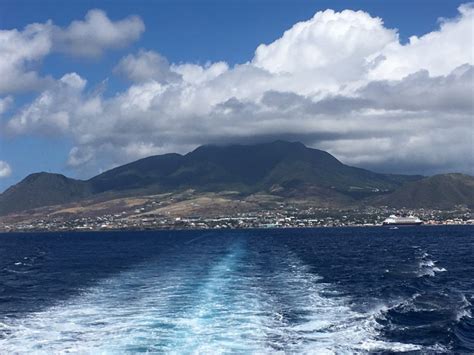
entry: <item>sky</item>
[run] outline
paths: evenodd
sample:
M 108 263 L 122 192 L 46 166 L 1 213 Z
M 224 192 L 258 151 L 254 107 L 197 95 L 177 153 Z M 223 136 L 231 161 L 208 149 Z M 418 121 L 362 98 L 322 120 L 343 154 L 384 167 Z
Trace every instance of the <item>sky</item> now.
M 345 163 L 381 172 L 431 175 L 448 172 L 474 173 L 474 39 L 474 7 L 472 3 L 453 1 L 374 0 L 368 1 L 252 0 L 102 1 L 0 0 L 0 191 L 37 171 L 57 172 L 83 180 L 115 166 L 151 155 L 172 152 L 185 153 L 203 144 L 253 143 L 282 139 L 302 142 L 311 147 L 326 150 Z

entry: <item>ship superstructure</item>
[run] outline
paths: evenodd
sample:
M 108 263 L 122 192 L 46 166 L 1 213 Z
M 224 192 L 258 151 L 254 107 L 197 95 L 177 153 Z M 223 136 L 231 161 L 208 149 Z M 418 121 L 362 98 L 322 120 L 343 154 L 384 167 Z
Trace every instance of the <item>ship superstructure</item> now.
M 424 222 L 421 219 L 415 216 L 409 215 L 411 216 L 401 216 L 391 215 L 383 221 L 383 225 L 389 225 L 393 226 L 400 225 L 420 225 Z

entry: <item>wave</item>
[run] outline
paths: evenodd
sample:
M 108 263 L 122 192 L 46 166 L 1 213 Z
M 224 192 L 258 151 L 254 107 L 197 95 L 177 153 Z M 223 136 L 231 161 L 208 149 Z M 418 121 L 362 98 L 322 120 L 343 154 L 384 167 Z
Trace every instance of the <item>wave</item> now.
M 463 301 L 457 312 L 456 317 L 456 323 L 454 327 L 454 333 L 457 343 L 457 347 L 462 350 L 466 353 L 474 353 L 474 327 L 473 306 L 472 301 L 474 300 L 474 296 L 471 296 L 471 300 L 470 302 L 464 294 L 463 296 Z
M 419 345 L 385 340 L 381 335 L 382 327 L 380 321 L 392 307 L 384 303 L 362 310 L 355 310 L 352 299 L 343 293 L 333 284 L 327 282 L 294 254 L 282 247 L 273 246 L 264 258 L 259 250 L 255 251 L 243 240 L 237 240 L 225 246 L 216 246 L 209 238 L 195 239 L 189 248 L 166 261 L 152 260 L 104 280 L 67 301 L 20 319 L 5 319 L 0 329 L 0 349 L 6 353 L 56 353 L 61 352 L 104 353 L 167 352 L 182 353 L 271 353 L 278 352 L 301 353 L 344 353 L 403 352 L 427 350 Z
M 31 270 L 17 270 L 13 269 L 6 267 L 8 268 L 5 268 L 1 271 L 4 271 L 8 273 L 21 274 L 27 274 L 31 272 Z
M 473 318 L 472 311 L 473 306 L 471 302 L 467 299 L 466 295 L 463 294 L 461 304 L 456 315 L 456 319 L 459 323 L 463 318 Z
M 232 245 L 230 252 L 218 260 L 219 252 L 212 256 L 204 255 L 165 265 L 152 261 L 103 281 L 94 287 L 87 289 L 68 301 L 21 319 L 7 319 L 0 330 L 0 348 L 7 353 L 21 353 L 94 352 L 111 353 L 124 352 L 188 350 L 192 348 L 198 351 L 211 347 L 224 349 L 227 342 L 252 336 L 259 327 L 258 323 L 262 318 L 256 309 L 252 310 L 252 304 L 256 306 L 255 301 L 249 294 L 237 304 L 224 289 L 237 287 L 239 280 L 229 277 L 239 264 L 241 249 L 238 245 Z M 219 332 L 224 330 L 231 332 L 225 340 Z M 236 313 L 236 307 L 240 307 L 241 314 Z
M 445 272 L 448 270 L 445 268 L 436 266 L 437 262 L 436 260 L 431 259 L 431 257 L 427 252 L 423 252 L 423 253 L 419 259 L 418 266 L 416 273 L 418 277 L 422 277 L 427 276 L 434 277 L 438 273 Z
M 285 259 L 289 262 L 284 272 L 279 273 L 277 281 L 280 285 L 279 292 L 280 302 L 274 302 L 273 306 L 280 304 L 281 313 L 285 314 L 285 308 L 290 306 L 291 310 L 282 318 L 277 327 L 285 337 L 271 346 L 275 349 L 283 349 L 290 353 L 328 353 L 332 354 L 339 353 L 369 352 L 384 351 L 415 351 L 423 348 L 419 345 L 385 341 L 380 336 L 380 325 L 377 320 L 388 306 L 382 304 L 376 305 L 365 311 L 355 311 L 352 307 L 352 302 L 350 298 L 340 293 L 334 285 L 327 283 L 318 275 L 313 273 L 310 268 L 295 257 L 290 255 Z

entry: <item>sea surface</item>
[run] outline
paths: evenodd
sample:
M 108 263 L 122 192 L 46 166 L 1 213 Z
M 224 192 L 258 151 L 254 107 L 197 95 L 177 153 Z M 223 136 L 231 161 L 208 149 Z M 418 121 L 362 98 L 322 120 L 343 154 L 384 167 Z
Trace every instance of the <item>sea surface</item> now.
M 0 234 L 0 353 L 94 353 L 294 353 L 337 354 L 366 353 L 474 353 L 474 227 L 430 227 L 404 227 L 394 231 L 386 228 L 342 228 L 255 230 L 10 234 Z

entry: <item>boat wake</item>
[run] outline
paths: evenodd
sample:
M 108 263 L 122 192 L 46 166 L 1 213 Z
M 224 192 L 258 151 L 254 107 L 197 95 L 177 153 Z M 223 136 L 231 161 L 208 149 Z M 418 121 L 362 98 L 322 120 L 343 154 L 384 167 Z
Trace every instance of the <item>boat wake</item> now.
M 335 286 L 327 283 L 318 275 L 313 273 L 310 268 L 290 253 L 285 259 L 284 265 L 274 276 L 273 282 L 274 286 L 266 289 L 267 295 L 271 300 L 269 305 L 279 317 L 274 320 L 275 324 L 267 339 L 274 339 L 269 345 L 274 350 L 281 350 L 292 353 L 310 353 L 325 354 L 385 351 L 412 351 L 422 349 L 418 345 L 384 341 L 379 337 L 379 330 L 380 326 L 377 319 L 387 307 L 383 304 L 373 305 L 364 311 L 355 311 L 352 307 L 352 302 L 349 297 L 340 293 Z
M 151 260 L 100 282 L 62 303 L 22 318 L 5 320 L 0 325 L 0 347 L 4 353 L 46 353 L 69 352 L 133 353 L 141 352 L 210 353 L 272 353 L 277 352 L 331 354 L 340 353 L 405 352 L 426 349 L 419 345 L 385 340 L 381 335 L 381 321 L 390 311 L 385 304 L 368 306 L 363 310 L 355 310 L 352 300 L 334 285 L 327 282 L 293 253 L 281 246 L 270 248 L 264 253 L 248 244 L 245 238 L 235 240 L 224 247 L 216 247 L 210 238 L 196 239 L 189 247 L 194 253 L 167 260 Z M 434 271 L 427 255 L 423 261 Z

